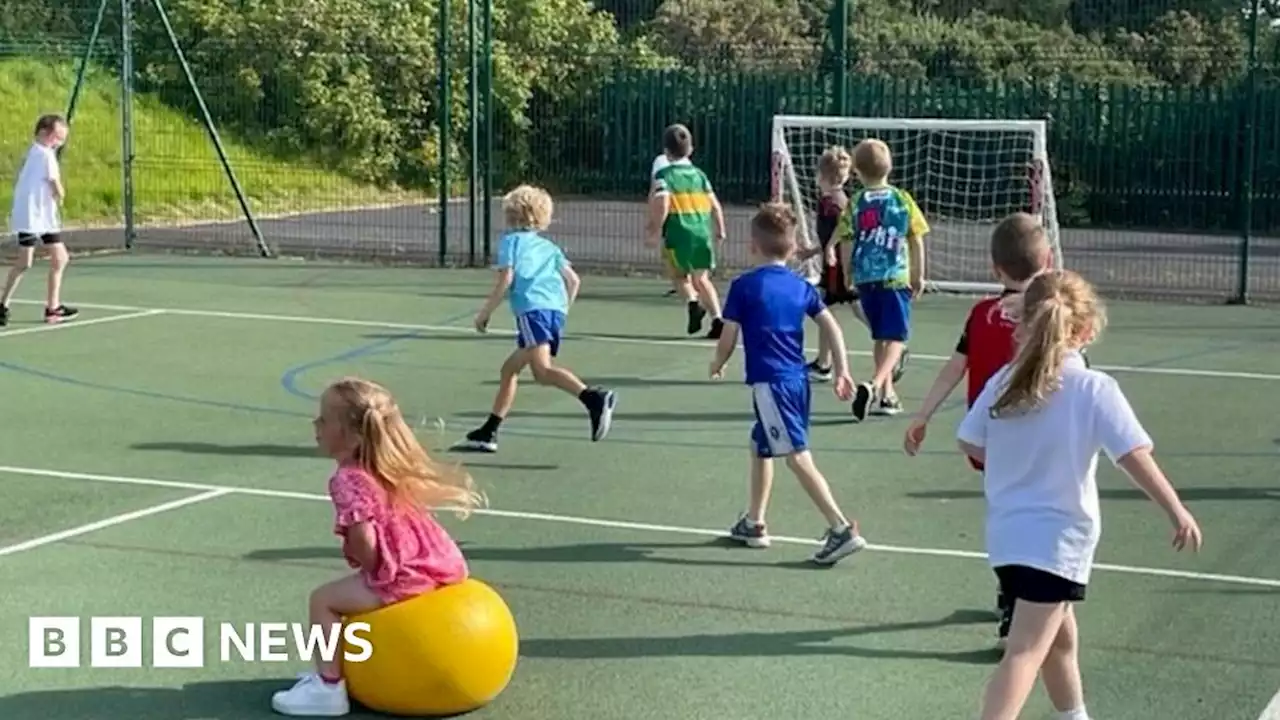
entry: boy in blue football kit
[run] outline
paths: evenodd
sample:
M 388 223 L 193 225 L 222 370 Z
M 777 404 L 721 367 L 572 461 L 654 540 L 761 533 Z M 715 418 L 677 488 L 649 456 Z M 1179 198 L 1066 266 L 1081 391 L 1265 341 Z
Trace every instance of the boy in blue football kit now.
M 526 185 L 517 188 L 504 197 L 503 204 L 508 230 L 501 240 L 496 268 L 498 280 L 475 319 L 475 328 L 481 332 L 487 331 L 492 312 L 508 294 L 517 329 L 517 348 L 501 366 L 499 387 L 490 416 L 482 426 L 469 433 L 453 449 L 496 453 L 498 429 L 514 404 L 520 374 L 527 365 L 539 384 L 554 386 L 577 397 L 583 404 L 589 416 L 592 442 L 602 440 L 608 434 L 616 402 L 615 392 L 596 387 L 588 387 L 569 370 L 554 365 L 552 360 L 558 353 L 569 306 L 576 298 L 580 285 L 580 279 L 559 247 L 539 233 L 550 225 L 553 207 L 552 199 L 544 190 Z
M 850 522 L 837 506 L 827 482 L 814 463 L 808 445 L 811 388 L 804 347 L 804 319 L 811 318 L 818 324 L 824 343 L 831 348 L 836 395 L 848 401 L 853 393 L 845 343 L 838 324 L 822 301 L 818 289 L 788 269 L 787 262 L 796 251 L 796 216 L 787 204 L 763 205 L 751 224 L 752 253 L 763 258 L 763 264 L 733 280 L 723 311 L 724 327 L 710 369 L 711 378 L 720 378 L 741 333 L 747 384 L 751 387 L 756 421 L 751 433 L 751 484 L 748 510 L 729 531 L 729 537 L 750 547 L 768 547 L 770 543 L 764 517 L 773 482 L 773 458 L 785 458 L 786 463 L 829 524 L 820 548 L 811 558 L 818 565 L 831 565 L 866 546 L 855 522 Z
M 892 158 L 888 146 L 880 140 L 869 139 L 861 142 L 854 148 L 854 170 L 863 186 L 850 201 L 828 250 L 827 265 L 834 265 L 842 243 L 853 243 L 850 262 L 852 280 L 874 341 L 873 354 L 875 370 L 872 381 L 857 388 L 852 406 L 854 418 L 861 422 L 867 414 L 896 415 L 903 410 L 895 391 L 893 377 L 909 336 L 911 303 L 923 290 L 924 252 L 923 238 L 931 229 L 911 195 L 887 183 L 892 167 Z

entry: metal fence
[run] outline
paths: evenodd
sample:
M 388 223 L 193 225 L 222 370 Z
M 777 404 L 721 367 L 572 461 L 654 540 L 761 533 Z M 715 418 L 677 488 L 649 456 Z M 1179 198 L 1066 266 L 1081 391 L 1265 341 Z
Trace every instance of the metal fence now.
M 1007 2 L 807 0 L 768 12 L 749 0 L 613 0 L 591 6 L 581 0 L 419 0 L 381 4 L 265 2 L 236 7 L 213 0 L 18 0 L 0 21 L 0 97 L 7 114 L 0 152 L 18 158 L 37 113 L 56 110 L 77 87 L 71 141 L 63 156 L 69 188 L 67 215 L 80 246 L 309 255 L 455 265 L 484 265 L 500 222 L 491 194 L 522 181 L 544 184 L 558 196 L 555 235 L 578 264 L 613 272 L 656 271 L 659 259 L 640 242 L 647 174 L 664 125 L 684 121 L 695 134 L 696 156 L 730 209 L 731 232 L 741 238 L 750 207 L 770 191 L 770 121 L 775 114 L 1046 119 L 1065 260 L 1112 294 L 1227 301 L 1280 299 L 1280 85 L 1275 76 L 1276 29 L 1258 0 L 1046 1 L 1032 18 Z M 726 258 L 731 269 L 747 261 L 736 245 Z

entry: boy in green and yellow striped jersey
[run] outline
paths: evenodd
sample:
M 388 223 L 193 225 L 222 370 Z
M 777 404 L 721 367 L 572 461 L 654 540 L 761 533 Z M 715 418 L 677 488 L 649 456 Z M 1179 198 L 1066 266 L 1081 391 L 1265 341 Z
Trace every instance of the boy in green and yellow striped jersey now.
M 647 244 L 656 248 L 660 240 L 673 266 L 684 275 L 679 285 L 688 302 L 688 334 L 693 335 L 701 332 L 703 321 L 708 313 L 713 317 L 712 325 L 707 338 L 718 339 L 723 329 L 720 300 L 716 289 L 710 278 L 710 272 L 715 268 L 717 248 L 725 240 L 725 222 L 722 208 L 706 175 L 689 161 L 693 148 L 692 136 L 687 127 L 678 124 L 667 127 L 663 137 L 663 149 L 670 163 L 656 172 L 649 201 L 649 218 Z

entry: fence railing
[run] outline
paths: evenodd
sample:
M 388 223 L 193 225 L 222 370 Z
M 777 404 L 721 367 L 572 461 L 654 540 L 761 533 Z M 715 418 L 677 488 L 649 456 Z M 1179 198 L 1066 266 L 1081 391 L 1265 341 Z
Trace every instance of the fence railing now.
M 1111 293 L 1229 301 L 1280 299 L 1280 85 L 1273 72 L 1278 43 L 1257 2 L 1243 9 L 1215 0 L 1145 0 L 1063 4 L 1062 18 L 1026 19 L 932 2 L 926 16 L 907 0 L 888 0 L 854 13 L 846 3 L 801 2 L 798 17 L 752 16 L 754 25 L 721 42 L 694 15 L 756 10 L 748 0 L 611 0 L 598 12 L 581 0 L 462 0 L 373 4 L 356 14 L 344 3 L 261 3 L 231 15 L 209 11 L 211 0 L 131 0 L 132 22 L 120 23 L 120 0 L 22 0 L 0 20 L 0 99 L 7 114 L 0 152 L 17 162 L 36 114 L 59 108 L 85 70 L 64 162 L 70 192 L 66 214 L 81 244 L 258 253 L 258 234 L 269 252 L 478 266 L 487 262 L 501 221 L 492 196 L 518 182 L 542 183 L 558 197 L 555 235 L 579 264 L 614 272 L 657 271 L 660 260 L 640 242 L 647 174 L 665 125 L 684 121 L 695 133 L 696 157 L 731 210 L 731 230 L 742 233 L 747 209 L 770 193 L 770 121 L 775 114 L 837 114 L 882 117 L 1045 119 L 1065 259 Z M 249 224 L 203 119 L 207 112 L 256 222 Z M 862 17 L 883 10 L 907 17 L 894 44 L 874 35 L 898 16 Z M 1035 22 L 1065 22 L 1035 37 Z M 730 266 L 746 262 L 745 253 L 730 252 Z M 527 31 L 543 22 L 560 34 Z M 203 93 L 191 92 L 186 71 Z

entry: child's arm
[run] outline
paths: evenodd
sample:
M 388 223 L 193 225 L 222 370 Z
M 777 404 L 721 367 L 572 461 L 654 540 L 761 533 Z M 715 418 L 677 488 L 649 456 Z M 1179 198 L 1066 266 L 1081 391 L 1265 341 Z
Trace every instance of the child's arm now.
M 575 302 L 581 286 L 581 279 L 572 266 L 566 262 L 561 268 L 560 272 L 565 282 L 569 306 Z
M 812 316 L 819 329 L 822 346 L 831 349 L 832 370 L 835 381 L 834 391 L 841 400 L 851 399 L 853 390 L 848 361 L 847 346 L 841 329 L 830 309 L 824 307 L 820 312 Z
M 924 238 L 930 231 L 930 226 L 913 198 L 906 195 L 909 227 L 908 232 L 908 248 L 910 268 L 910 285 L 914 294 L 919 295 L 924 290 L 923 279 L 925 275 L 925 261 Z
M 739 333 L 739 325 L 735 322 L 725 319 L 723 327 L 723 331 L 717 343 L 709 374 L 712 379 L 720 379 L 723 374 L 723 369 L 731 358 L 736 347 Z
M 990 379 L 961 422 L 957 431 L 957 441 L 962 452 L 977 462 L 985 464 L 985 449 L 991 408 L 995 401 L 997 393 L 1004 383 L 1007 371 L 1002 371 Z
M 965 376 L 968 364 L 967 356 L 956 351 L 938 374 L 920 408 L 910 422 L 904 434 L 904 452 L 910 456 L 916 456 L 925 439 L 928 424 L 938 409 L 947 399 Z
M 376 535 L 371 524 L 367 522 L 358 522 L 347 528 L 343 543 L 343 552 L 349 563 L 357 565 L 361 568 L 370 569 L 376 566 L 378 557 Z
M 711 211 L 715 228 L 715 238 L 717 242 L 723 242 L 727 237 L 725 220 L 722 206 L 718 198 L 714 193 L 710 193 Z
M 502 301 L 510 287 L 512 283 L 514 273 L 512 267 L 499 267 L 496 272 L 495 283 L 492 290 L 477 314 L 475 321 L 475 328 L 481 332 L 485 332 L 493 312 Z
M 1189 544 L 1198 551 L 1202 543 L 1201 531 L 1195 520 L 1182 503 L 1177 493 L 1154 459 L 1152 440 L 1138 420 L 1135 413 L 1115 381 L 1109 378 L 1098 397 L 1098 429 L 1103 450 L 1147 496 L 1164 510 L 1175 528 L 1174 545 L 1179 550 Z
M 646 238 L 646 244 L 651 247 L 658 247 L 661 242 L 661 234 L 670 210 L 670 195 L 659 185 L 650 196 L 648 207 L 648 218 Z
M 48 158 L 47 162 L 46 173 L 51 189 L 54 198 L 56 202 L 61 203 L 65 197 L 65 189 L 62 183 L 59 166 L 55 156 Z

